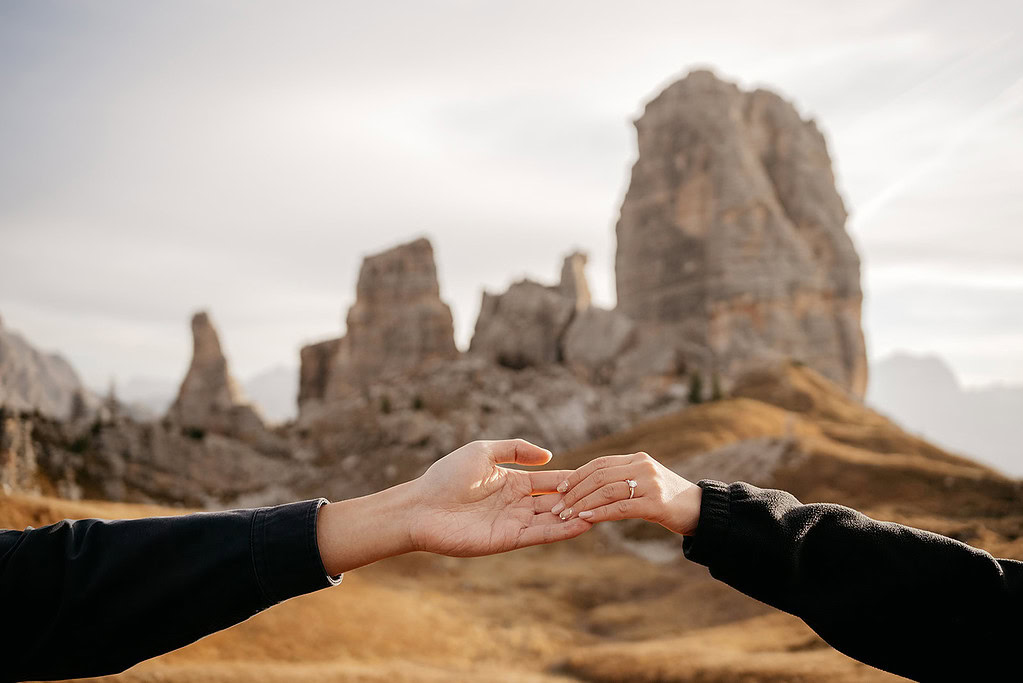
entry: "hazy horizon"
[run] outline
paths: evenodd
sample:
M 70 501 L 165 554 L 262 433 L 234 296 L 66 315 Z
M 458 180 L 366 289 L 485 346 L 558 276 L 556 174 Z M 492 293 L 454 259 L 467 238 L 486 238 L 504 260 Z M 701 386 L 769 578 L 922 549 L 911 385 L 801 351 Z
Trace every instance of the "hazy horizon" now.
M 210 309 L 236 376 L 249 377 L 276 365 L 297 366 L 301 344 L 341 334 L 362 257 L 424 234 L 434 242 L 443 298 L 453 307 L 458 345 L 468 343 L 483 288 L 500 291 L 522 276 L 553 282 L 564 254 L 578 248 L 590 253 L 589 277 L 597 304 L 613 306 L 614 225 L 636 150 L 631 121 L 660 89 L 693 67 L 707 67 L 745 87 L 766 86 L 794 102 L 803 116 L 815 118 L 829 141 L 838 185 L 851 215 L 849 229 L 863 259 L 864 327 L 872 361 L 899 349 L 942 356 L 966 386 L 1023 381 L 1023 197 L 1017 189 L 1023 169 L 1023 9 L 1016 3 L 875 2 L 839 8 L 798 1 L 781 8 L 743 1 L 685 8 L 674 3 L 394 3 L 386 5 L 156 2 L 31 3 L 0 6 L 0 232 L 0 317 L 38 347 L 62 353 L 94 389 L 140 377 L 180 380 L 190 359 L 189 315 L 196 309 Z

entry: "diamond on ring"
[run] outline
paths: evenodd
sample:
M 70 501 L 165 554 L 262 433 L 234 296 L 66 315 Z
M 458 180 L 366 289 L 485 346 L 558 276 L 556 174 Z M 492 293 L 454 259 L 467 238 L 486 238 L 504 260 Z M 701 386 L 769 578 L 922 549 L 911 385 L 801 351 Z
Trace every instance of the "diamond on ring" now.
M 634 495 L 636 486 L 638 481 L 630 479 L 626 479 L 625 482 L 629 487 L 629 499 L 632 499 Z

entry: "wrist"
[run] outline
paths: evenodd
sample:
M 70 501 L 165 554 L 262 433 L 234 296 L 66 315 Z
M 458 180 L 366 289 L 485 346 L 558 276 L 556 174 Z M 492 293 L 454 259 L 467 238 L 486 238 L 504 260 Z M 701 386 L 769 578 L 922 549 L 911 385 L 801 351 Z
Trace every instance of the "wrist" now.
M 320 508 L 317 520 L 317 541 L 324 567 L 330 575 L 336 575 L 376 561 L 408 552 L 414 549 L 411 533 L 411 490 L 407 483 L 370 495 L 328 504 Z
M 694 535 L 699 524 L 702 501 L 702 489 L 698 485 L 686 482 L 687 486 L 675 497 L 671 525 L 666 525 L 671 531 L 684 536 Z

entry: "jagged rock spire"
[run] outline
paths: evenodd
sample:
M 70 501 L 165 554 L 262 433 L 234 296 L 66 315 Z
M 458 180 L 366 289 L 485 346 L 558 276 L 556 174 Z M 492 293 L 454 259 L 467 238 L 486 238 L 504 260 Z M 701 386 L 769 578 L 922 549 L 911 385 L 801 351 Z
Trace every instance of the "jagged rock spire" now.
M 168 417 L 173 421 L 189 428 L 232 434 L 251 428 L 257 423 L 262 427 L 261 420 L 245 399 L 235 380 L 229 372 L 227 360 L 222 350 L 218 334 L 207 313 L 203 311 L 195 314 L 191 321 L 193 340 L 193 355 L 189 369 L 179 389 L 177 397 L 168 412 Z

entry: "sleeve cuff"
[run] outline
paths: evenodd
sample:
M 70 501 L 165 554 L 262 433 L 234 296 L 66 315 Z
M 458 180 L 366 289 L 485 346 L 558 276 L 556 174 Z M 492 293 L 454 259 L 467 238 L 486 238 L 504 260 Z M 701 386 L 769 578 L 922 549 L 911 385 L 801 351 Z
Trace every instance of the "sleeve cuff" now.
M 701 480 L 698 484 L 702 490 L 701 510 L 700 518 L 695 535 L 683 539 L 683 552 L 689 560 L 708 566 L 724 544 L 729 530 L 730 512 L 730 494 L 728 485 L 714 480 Z
M 256 578 L 267 604 L 271 605 L 293 597 L 311 592 L 340 583 L 343 575 L 329 576 L 324 568 L 317 544 L 316 523 L 319 508 L 329 501 L 319 499 L 258 509 L 253 517 L 251 547 Z

